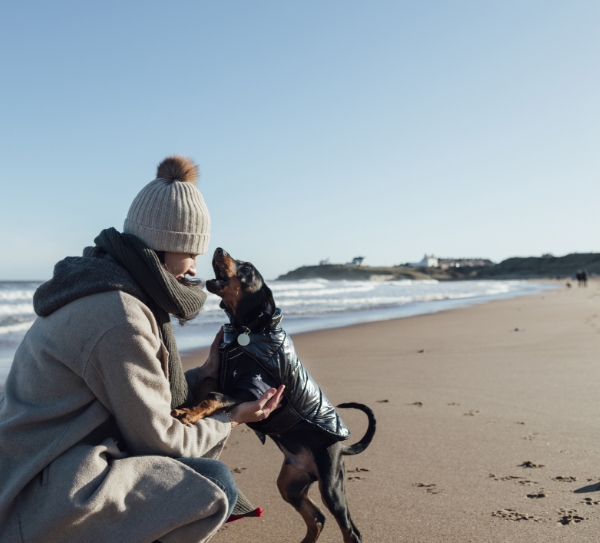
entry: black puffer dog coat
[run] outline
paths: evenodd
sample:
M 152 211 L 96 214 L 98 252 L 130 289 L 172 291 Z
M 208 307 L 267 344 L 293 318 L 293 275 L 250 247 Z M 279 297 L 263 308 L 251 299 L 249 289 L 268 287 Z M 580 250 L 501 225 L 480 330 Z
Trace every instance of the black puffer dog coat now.
M 221 357 L 221 367 L 219 385 L 222 391 L 227 394 L 232 392 L 233 378 L 237 367 L 249 362 L 255 362 L 263 371 L 267 373 L 278 386 L 284 384 L 285 405 L 271 414 L 270 417 L 258 423 L 248 424 L 264 440 L 264 435 L 281 434 L 289 430 L 301 421 L 305 421 L 315 428 L 341 441 L 350 438 L 350 433 L 333 406 L 328 400 L 303 365 L 296 353 L 292 340 L 281 327 L 282 313 L 278 308 L 263 331 L 249 334 L 250 343 L 245 346 L 239 344 L 237 339 L 241 331 L 232 325 L 224 325 L 224 340 L 220 347 Z M 239 356 L 241 350 L 245 356 Z

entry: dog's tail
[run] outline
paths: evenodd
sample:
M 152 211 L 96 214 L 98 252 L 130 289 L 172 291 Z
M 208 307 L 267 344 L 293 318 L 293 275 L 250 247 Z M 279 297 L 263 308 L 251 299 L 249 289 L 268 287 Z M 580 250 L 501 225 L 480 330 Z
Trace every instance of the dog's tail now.
M 370 408 L 363 404 L 351 402 L 349 403 L 344 403 L 337 406 L 339 408 L 349 408 L 361 410 L 367 415 L 369 424 L 366 432 L 360 441 L 350 446 L 342 446 L 342 455 L 355 455 L 364 451 L 370 444 L 374 436 L 376 429 L 376 420 L 373 412 Z

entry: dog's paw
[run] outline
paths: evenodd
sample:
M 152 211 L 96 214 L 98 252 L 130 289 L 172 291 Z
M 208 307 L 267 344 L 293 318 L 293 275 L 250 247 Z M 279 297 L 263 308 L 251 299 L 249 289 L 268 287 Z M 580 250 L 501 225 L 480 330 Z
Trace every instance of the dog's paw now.
M 176 409 L 171 411 L 171 416 L 177 419 L 184 424 L 191 424 L 195 422 L 193 415 L 186 409 Z

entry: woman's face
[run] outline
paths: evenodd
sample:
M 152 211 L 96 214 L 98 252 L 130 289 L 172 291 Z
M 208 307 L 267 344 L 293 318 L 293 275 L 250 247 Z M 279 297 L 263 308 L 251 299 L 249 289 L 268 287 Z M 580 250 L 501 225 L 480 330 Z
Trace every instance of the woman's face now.
M 196 259 L 197 255 L 184 253 L 165 252 L 164 265 L 165 269 L 171 273 L 178 280 L 184 279 L 186 275 L 194 277 L 196 273 Z

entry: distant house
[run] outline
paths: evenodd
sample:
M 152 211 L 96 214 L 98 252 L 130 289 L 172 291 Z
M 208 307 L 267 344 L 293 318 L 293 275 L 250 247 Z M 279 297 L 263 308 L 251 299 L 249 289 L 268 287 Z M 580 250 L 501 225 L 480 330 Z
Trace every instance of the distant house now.
M 367 258 L 365 257 L 360 256 L 358 257 L 354 257 L 351 262 L 346 263 L 349 266 L 356 266 L 358 267 L 363 266 L 367 266 Z
M 493 266 L 494 264 L 491 260 L 487 259 L 479 258 L 459 258 L 455 259 L 449 258 L 451 259 L 439 259 L 439 266 L 444 269 L 450 268 L 469 267 L 482 267 Z
M 321 266 L 330 265 L 330 261 L 329 258 L 327 258 L 325 259 L 320 261 L 319 264 Z
M 429 268 L 434 267 L 438 267 L 439 265 L 438 259 L 433 255 L 429 255 L 425 254 L 423 258 L 420 262 L 412 263 L 407 264 L 412 267 L 424 267 Z

